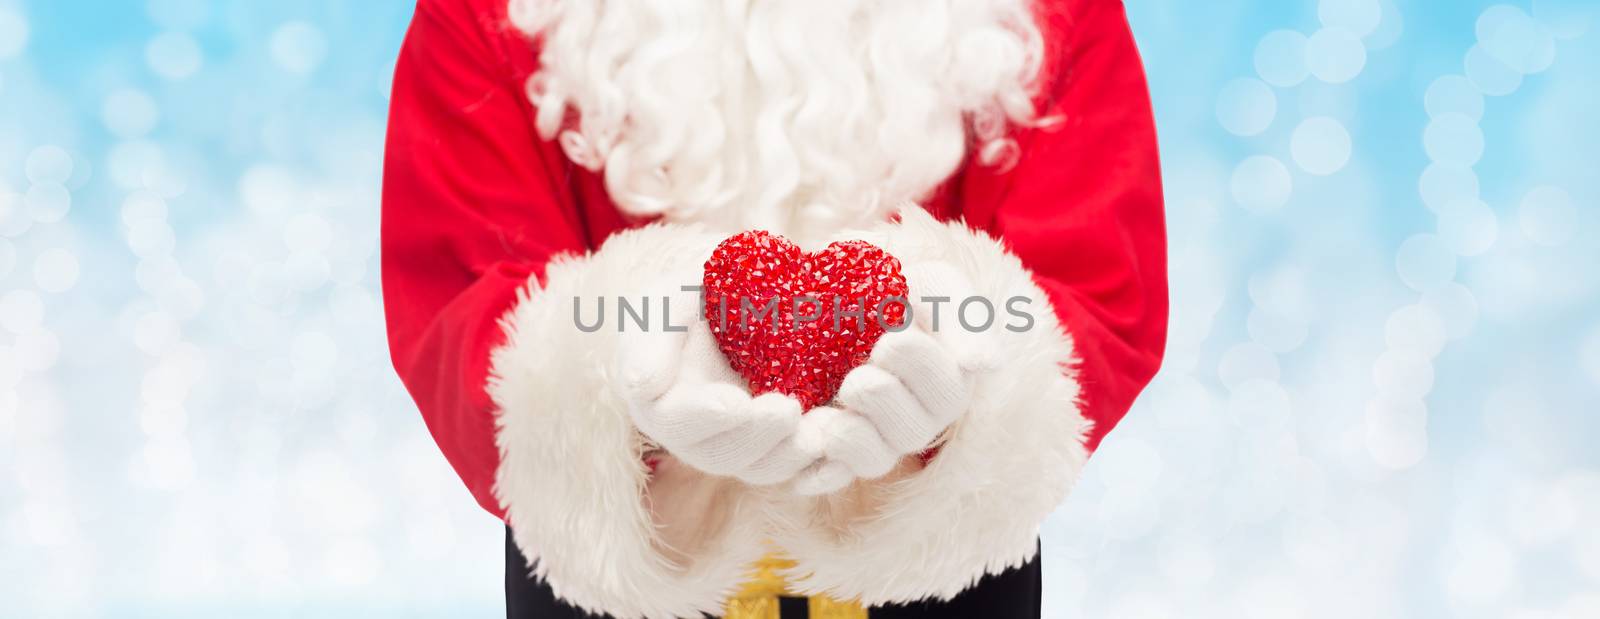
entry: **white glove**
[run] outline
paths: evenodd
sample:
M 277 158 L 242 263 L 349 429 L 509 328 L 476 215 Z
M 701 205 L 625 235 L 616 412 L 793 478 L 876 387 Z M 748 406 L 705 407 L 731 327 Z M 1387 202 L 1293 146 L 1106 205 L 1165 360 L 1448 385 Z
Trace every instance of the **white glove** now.
M 691 319 L 698 315 L 696 296 L 679 295 L 672 297 L 673 324 L 688 325 L 688 332 L 665 332 L 657 322 L 645 333 L 630 324 L 622 336 L 616 383 L 638 430 L 678 459 L 706 473 L 735 478 L 758 486 L 785 482 L 819 460 L 821 453 L 814 438 L 807 447 L 797 435 L 802 409 L 797 399 L 775 392 L 752 397 L 741 378 L 727 363 L 704 319 Z
M 886 333 L 876 344 L 867 362 L 848 373 L 833 404 L 807 411 L 805 423 L 817 425 L 802 434 L 820 433 L 820 438 L 806 438 L 807 443 L 820 440 L 823 462 L 804 471 L 795 482 L 794 491 L 805 495 L 833 493 L 858 479 L 874 479 L 889 473 L 904 457 L 925 451 L 967 410 L 975 373 L 993 365 L 993 354 L 984 347 L 987 334 L 967 331 L 955 318 L 959 303 L 975 289 L 967 278 L 949 264 L 931 262 L 906 271 L 913 302 L 913 324 L 903 331 Z M 922 297 L 950 297 L 949 302 L 923 303 Z M 937 330 L 932 306 L 938 305 Z

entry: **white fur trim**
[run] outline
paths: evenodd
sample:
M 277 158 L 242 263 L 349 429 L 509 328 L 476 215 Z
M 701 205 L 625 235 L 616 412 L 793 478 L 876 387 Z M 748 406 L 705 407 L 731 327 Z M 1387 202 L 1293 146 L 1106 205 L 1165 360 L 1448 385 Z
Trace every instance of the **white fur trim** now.
M 983 577 L 1022 564 L 1035 555 L 1038 527 L 1066 496 L 1088 455 L 1082 440 L 1090 426 L 1078 408 L 1079 387 L 1072 373 L 1073 348 L 1046 298 L 1019 261 L 994 240 L 958 224 L 940 224 L 915 207 L 903 213 L 901 222 L 847 237 L 875 242 L 908 264 L 931 260 L 948 262 L 965 271 L 978 288 L 974 293 L 994 300 L 1000 317 L 984 339 L 1001 352 L 994 367 L 977 375 L 970 409 L 952 426 L 938 455 L 922 471 L 909 464 L 888 478 L 858 483 L 840 494 L 817 498 L 794 498 L 775 508 L 776 542 L 797 564 L 788 574 L 796 591 L 874 604 L 953 597 Z M 1003 328 L 1005 299 L 1020 295 L 1033 299 L 1028 309 L 1036 322 L 1031 330 L 1016 333 Z M 919 288 L 907 270 L 912 296 Z
M 656 225 L 616 234 L 589 256 L 553 260 L 547 267 L 543 286 L 532 280 L 516 306 L 501 320 L 508 342 L 493 353 L 489 392 L 499 409 L 497 443 L 502 457 L 495 488 L 519 547 L 534 561 L 533 572 L 548 582 L 558 597 L 586 610 L 625 619 L 679 617 L 720 613 L 723 600 L 740 584 L 750 564 L 764 552 L 759 511 L 743 494 L 751 491 L 726 479 L 706 477 L 668 458 L 652 478 L 641 460 L 644 444 L 608 379 L 617 357 L 616 297 L 667 294 L 681 284 L 698 284 L 702 263 L 721 236 L 678 225 Z M 595 296 L 607 297 L 608 322 L 600 330 L 586 334 L 574 324 L 574 297 L 586 298 L 585 321 L 592 321 Z M 696 315 L 674 307 L 673 323 L 681 326 Z M 650 315 L 659 327 L 659 312 Z

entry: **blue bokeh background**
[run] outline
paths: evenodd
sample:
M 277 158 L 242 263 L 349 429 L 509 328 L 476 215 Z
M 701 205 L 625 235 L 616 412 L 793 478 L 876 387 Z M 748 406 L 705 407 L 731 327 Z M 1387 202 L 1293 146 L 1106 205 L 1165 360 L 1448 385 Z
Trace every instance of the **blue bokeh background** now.
M 1600 12 L 1593 1 L 1145 0 L 1128 6 L 1152 81 L 1168 182 L 1174 308 L 1168 364 L 1044 532 L 1047 617 L 1600 617 L 1600 326 L 1600 113 Z M 500 616 L 502 529 L 470 500 L 437 451 L 387 363 L 377 291 L 376 232 L 387 82 L 411 9 L 409 1 L 0 0 L 0 601 L 0 616 Z

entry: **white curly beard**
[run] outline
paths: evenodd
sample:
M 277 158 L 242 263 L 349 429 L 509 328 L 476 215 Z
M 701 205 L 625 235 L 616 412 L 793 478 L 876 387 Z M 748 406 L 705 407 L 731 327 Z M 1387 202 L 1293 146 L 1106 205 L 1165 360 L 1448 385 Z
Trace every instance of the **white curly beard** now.
M 514 25 L 540 42 L 540 69 L 529 80 L 528 93 L 537 109 L 536 127 L 545 139 L 557 139 L 574 163 L 603 172 L 608 194 L 626 212 L 797 234 L 874 223 L 904 201 L 922 199 L 955 171 L 972 143 L 982 164 L 1007 165 L 1017 145 L 1006 137 L 1008 126 L 1034 122 L 1032 90 L 1043 52 L 1042 38 L 1027 0 L 511 0 L 510 15 Z

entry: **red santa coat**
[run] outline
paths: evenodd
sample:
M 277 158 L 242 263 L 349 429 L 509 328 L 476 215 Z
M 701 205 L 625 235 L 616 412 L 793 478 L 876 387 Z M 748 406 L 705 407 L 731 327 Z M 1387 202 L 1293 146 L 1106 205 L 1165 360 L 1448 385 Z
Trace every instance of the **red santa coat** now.
M 513 413 L 488 390 L 496 351 L 508 348 L 508 315 L 518 304 L 536 301 L 552 259 L 563 255 L 586 256 L 620 231 L 644 224 L 624 217 L 607 196 L 600 176 L 571 163 L 556 143 L 538 137 L 524 83 L 536 67 L 533 44 L 507 21 L 504 0 L 425 0 L 420 2 L 400 56 L 393 85 L 383 189 L 382 283 L 392 361 L 444 455 L 482 507 L 503 519 L 518 506 L 505 487 L 506 458 L 520 449 L 496 420 Z M 1050 438 L 1091 452 L 1122 417 L 1160 364 L 1167 321 L 1166 262 L 1161 185 L 1151 107 L 1142 68 L 1119 0 L 1048 0 L 1039 6 L 1048 51 L 1038 110 L 1060 120 L 1050 127 L 1015 129 L 1022 157 L 1005 170 L 968 161 L 923 206 L 939 220 L 963 222 L 979 238 L 998 238 L 997 251 L 1017 260 L 1045 299 L 1068 337 L 1076 402 L 1059 402 L 1060 414 L 1083 417 L 1085 433 Z M 589 586 L 548 576 L 563 596 L 583 599 Z M 876 598 L 909 597 L 912 593 L 885 584 Z M 874 598 L 874 591 L 819 587 L 832 593 Z M 966 571 L 994 571 L 996 558 L 979 560 Z M 605 595 L 596 593 L 590 607 L 607 607 Z M 574 351 L 546 350 L 542 354 L 558 357 Z M 938 593 L 955 586 L 940 583 L 929 592 Z M 529 498 L 554 503 L 560 496 Z

